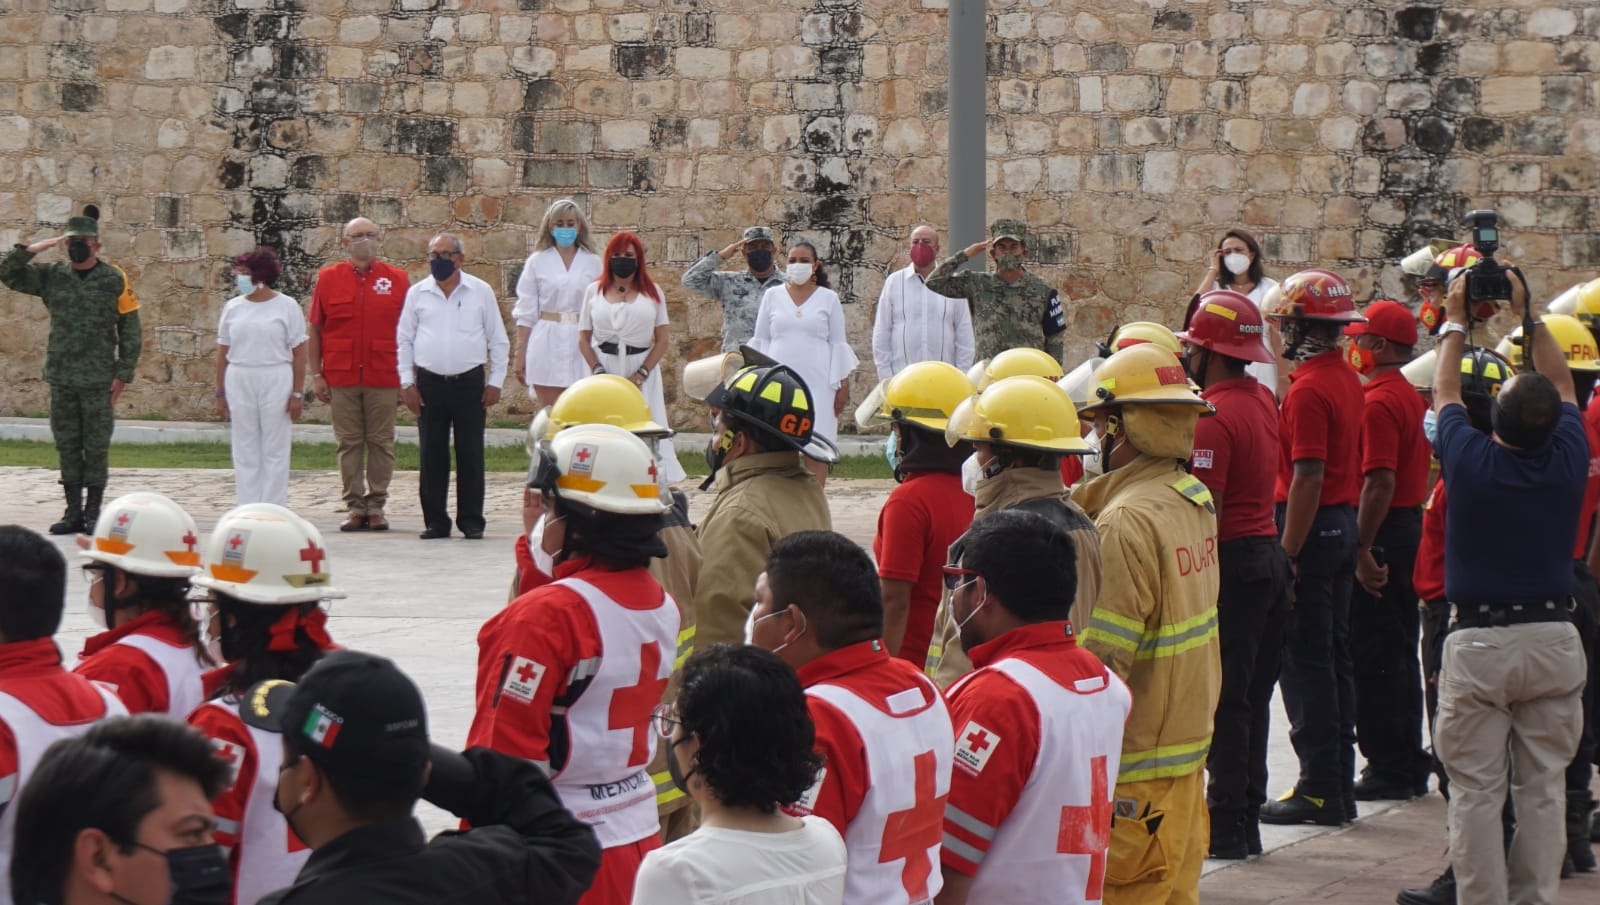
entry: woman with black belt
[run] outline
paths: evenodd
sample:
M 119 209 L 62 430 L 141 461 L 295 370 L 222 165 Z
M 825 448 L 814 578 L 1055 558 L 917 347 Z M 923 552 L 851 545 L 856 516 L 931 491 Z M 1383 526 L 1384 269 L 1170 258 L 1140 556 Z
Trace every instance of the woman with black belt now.
M 666 354 L 669 328 L 664 294 L 648 275 L 642 242 L 635 234 L 624 232 L 616 234 L 604 248 L 605 271 L 586 291 L 579 323 L 579 351 L 593 374 L 606 373 L 627 377 L 645 394 L 653 419 L 659 424 L 668 424 L 659 364 Z M 662 438 L 657 448 L 658 464 L 669 484 L 686 477 L 669 438 Z

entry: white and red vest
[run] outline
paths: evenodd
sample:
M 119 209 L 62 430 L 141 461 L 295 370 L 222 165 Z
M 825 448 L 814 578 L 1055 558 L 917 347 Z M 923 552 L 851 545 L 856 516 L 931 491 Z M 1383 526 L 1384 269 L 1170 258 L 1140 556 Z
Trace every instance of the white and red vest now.
M 202 664 L 194 648 L 189 645 L 176 645 L 152 636 L 140 634 L 130 634 L 113 643 L 134 648 L 147 655 L 161 671 L 166 683 L 168 702 L 167 714 L 182 720 L 205 701 L 203 676 L 208 667 Z
M 579 594 L 590 608 L 599 631 L 603 656 L 579 662 L 568 677 L 567 688 L 584 683 L 577 700 L 563 707 L 559 696 L 551 716 L 565 720 L 569 741 L 569 756 L 552 782 L 567 809 L 592 827 L 603 849 L 628 844 L 659 833 L 654 786 L 647 768 L 654 754 L 656 740 L 650 722 L 674 665 L 679 625 L 678 605 L 664 591 L 661 605 L 652 610 L 626 609 L 589 582 L 570 577 L 554 582 Z
M 21 787 L 32 773 L 45 750 L 57 740 L 82 736 L 94 725 L 94 721 L 56 725 L 40 715 L 21 700 L 8 694 L 0 693 L 0 721 L 10 728 L 16 744 L 17 771 L 12 780 L 17 786 L 10 797 L 11 805 L 0 812 L 0 878 L 6 878 L 0 885 L 0 905 L 12 905 L 9 868 L 17 808 L 15 799 L 20 796 Z M 100 718 L 128 715 L 126 708 L 115 694 L 96 684 L 96 689 L 105 703 L 105 710 Z
M 1026 690 L 1039 717 L 1039 753 L 1014 809 L 999 827 L 972 885 L 969 897 L 972 902 L 1040 903 L 1080 903 L 1100 901 L 1124 726 L 1132 704 L 1128 687 L 1107 668 L 1100 677 L 1079 680 L 1069 689 L 1021 659 L 1007 658 L 990 665 Z
M 222 713 L 247 740 L 255 765 L 255 772 L 246 795 L 242 822 L 236 823 L 218 816 L 218 830 L 238 840 L 229 856 L 235 872 L 233 901 L 239 905 L 253 905 L 268 893 L 291 885 L 310 854 L 310 848 L 292 834 L 285 819 L 273 805 L 282 762 L 282 736 L 246 725 L 237 713 L 238 696 L 230 695 L 204 703 L 201 708 Z M 238 764 L 244 757 L 235 754 Z
M 844 684 L 820 683 L 805 688 L 806 694 L 826 702 L 844 714 L 857 731 L 866 754 L 866 794 L 844 836 L 848 857 L 843 905 L 885 905 L 889 903 L 927 905 L 942 887 L 940 861 L 945 803 L 949 795 L 955 734 L 946 704 L 935 684 L 920 674 L 912 677 L 921 684 L 878 700 L 869 700 Z M 845 765 L 830 765 L 823 769 L 841 769 Z

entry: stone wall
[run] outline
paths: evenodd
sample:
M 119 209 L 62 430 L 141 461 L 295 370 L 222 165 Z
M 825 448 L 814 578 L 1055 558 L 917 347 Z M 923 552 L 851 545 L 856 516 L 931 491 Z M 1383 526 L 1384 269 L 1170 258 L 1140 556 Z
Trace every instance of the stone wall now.
M 258 241 L 278 245 L 288 262 L 284 290 L 303 297 L 314 268 L 336 254 L 339 224 L 360 212 L 387 227 L 386 254 L 420 274 L 428 236 L 445 228 L 467 235 L 472 270 L 509 292 L 545 205 L 564 194 L 581 198 L 599 231 L 638 230 L 669 292 L 674 330 L 669 392 L 679 360 L 714 348 L 719 314 L 676 284 L 684 266 L 756 222 L 816 240 L 846 299 L 851 339 L 869 363 L 871 309 L 886 269 L 902 265 L 906 234 L 918 221 L 945 225 L 946 0 L 744 0 L 18 0 L 0 8 L 0 243 L 52 235 L 79 204 L 101 205 L 107 258 L 128 268 L 144 301 L 147 348 L 123 415 L 207 416 L 216 317 L 227 294 L 227 259 Z M 1363 298 L 1403 293 L 1393 262 L 1425 236 L 1457 235 L 1464 210 L 1492 206 L 1503 213 L 1506 253 L 1530 268 L 1536 294 L 1545 297 L 1600 270 L 1600 230 L 1591 211 L 1600 153 L 1600 8 L 1582 0 L 1493 3 L 1116 0 L 990 0 L 988 214 L 1024 216 L 1036 228 L 1035 269 L 1071 296 L 1069 357 L 1079 357 L 1119 319 L 1176 320 L 1221 229 L 1242 223 L 1262 236 L 1277 276 L 1317 263 L 1344 272 Z M 0 290 L 0 413 L 41 412 L 43 312 L 35 300 Z M 677 421 L 699 425 L 702 416 L 679 404 Z M 526 415 L 527 397 L 513 392 L 508 410 Z M 871 382 L 870 365 L 857 376 L 856 399 Z

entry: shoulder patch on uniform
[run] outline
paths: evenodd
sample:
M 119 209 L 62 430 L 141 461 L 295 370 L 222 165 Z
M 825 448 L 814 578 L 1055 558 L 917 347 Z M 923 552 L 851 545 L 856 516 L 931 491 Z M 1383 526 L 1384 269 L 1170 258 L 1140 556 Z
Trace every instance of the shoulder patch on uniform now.
M 228 786 L 231 790 L 237 781 L 238 777 L 246 751 L 244 747 L 235 743 L 220 739 L 212 739 L 211 743 L 216 756 L 228 764 L 229 770 Z
M 1193 449 L 1191 461 L 1194 468 L 1210 469 L 1214 467 L 1214 460 L 1215 454 L 1213 449 Z
M 1204 483 L 1191 475 L 1185 475 L 1170 483 L 1170 486 L 1191 503 L 1204 509 L 1215 515 L 1216 509 L 1212 495 Z
M 1046 301 L 1044 313 L 1042 317 L 1042 327 L 1045 335 L 1052 336 L 1064 332 L 1066 328 L 1065 314 L 1057 290 L 1052 289 Z
M 126 314 L 139 310 L 140 304 L 132 289 L 126 274 L 121 268 L 114 265 L 110 265 L 121 276 L 123 283 L 123 288 L 117 299 L 118 314 Z
M 524 657 L 514 656 L 509 664 L 502 685 L 502 695 L 527 705 L 533 701 L 546 671 L 546 666 Z
M 827 777 L 827 770 L 825 766 L 818 769 L 815 781 L 795 803 L 794 808 L 800 812 L 799 816 L 806 816 L 814 813 L 816 803 L 820 795 L 820 791 Z
M 973 775 L 981 773 L 996 748 L 1001 742 L 1001 737 L 975 721 L 968 721 L 958 735 L 954 758 L 955 764 Z

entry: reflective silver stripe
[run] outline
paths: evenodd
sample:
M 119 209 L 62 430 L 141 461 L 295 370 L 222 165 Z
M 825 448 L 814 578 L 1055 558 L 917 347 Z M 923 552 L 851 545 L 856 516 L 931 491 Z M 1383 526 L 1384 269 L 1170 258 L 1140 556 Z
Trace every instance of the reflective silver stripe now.
M 943 838 L 943 848 L 975 865 L 981 865 L 986 853 L 947 832 Z
M 529 761 L 535 766 L 547 777 L 551 776 L 551 767 L 549 761 Z
M 217 832 L 233 835 L 237 837 L 240 832 L 241 825 L 238 821 L 230 820 L 219 817 L 215 819 L 215 828 Z
M 597 673 L 601 662 L 600 658 L 596 657 L 583 660 L 575 665 L 569 674 L 568 679 L 569 685 L 590 677 Z
M 968 814 L 952 805 L 947 804 L 945 814 L 947 820 L 974 835 L 986 841 L 992 841 L 996 832 L 995 828 Z

